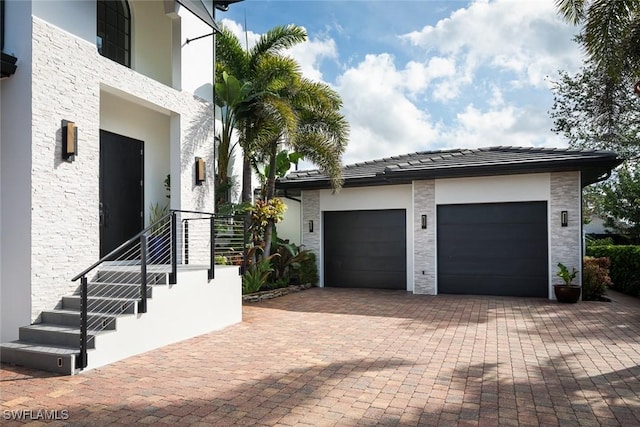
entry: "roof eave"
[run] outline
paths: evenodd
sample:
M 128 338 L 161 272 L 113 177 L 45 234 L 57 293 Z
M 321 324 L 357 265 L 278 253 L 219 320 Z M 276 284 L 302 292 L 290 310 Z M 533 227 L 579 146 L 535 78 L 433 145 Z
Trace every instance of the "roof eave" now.
M 388 170 L 384 173 L 368 177 L 346 178 L 343 187 L 354 187 L 384 185 L 396 185 L 410 182 L 414 180 L 475 177 L 483 176 L 555 172 L 583 171 L 581 185 L 584 187 L 600 180 L 602 176 L 609 173 L 612 169 L 621 164 L 622 160 L 614 156 L 609 156 L 604 158 L 593 158 L 537 162 L 526 164 L 521 163 L 480 165 L 476 166 L 464 166 L 451 168 L 416 170 Z M 331 188 L 330 181 L 324 177 L 320 179 L 283 181 L 275 183 L 278 189 L 324 189 Z

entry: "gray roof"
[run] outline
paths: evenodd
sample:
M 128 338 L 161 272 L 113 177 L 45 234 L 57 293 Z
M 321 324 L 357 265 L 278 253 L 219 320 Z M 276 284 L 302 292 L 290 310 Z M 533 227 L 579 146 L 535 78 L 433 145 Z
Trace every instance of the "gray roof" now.
M 621 162 L 616 153 L 608 151 L 546 148 L 534 147 L 509 147 L 500 146 L 474 149 L 460 149 L 436 151 L 424 151 L 358 163 L 343 167 L 344 187 L 409 183 L 417 179 L 427 179 L 499 175 L 582 170 L 582 186 L 589 185 L 608 173 Z M 277 182 L 276 187 L 282 189 L 329 188 L 330 182 L 326 174 L 318 170 L 293 171 Z

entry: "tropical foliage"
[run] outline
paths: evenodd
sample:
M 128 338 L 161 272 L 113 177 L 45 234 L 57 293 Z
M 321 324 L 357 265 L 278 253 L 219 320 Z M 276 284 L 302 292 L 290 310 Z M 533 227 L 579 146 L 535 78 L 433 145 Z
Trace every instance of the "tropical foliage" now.
M 299 65 L 291 58 L 284 55 L 285 50 L 306 40 L 307 35 L 304 29 L 295 25 L 274 27 L 260 37 L 253 47 L 244 50 L 240 39 L 225 27 L 216 38 L 217 63 L 216 76 L 217 84 L 235 85 L 237 97 L 220 97 L 221 103 L 233 119 L 243 156 L 242 201 L 246 203 L 252 199 L 251 177 L 253 169 L 262 178 L 263 184 L 262 198 L 267 202 L 275 197 L 275 179 L 303 157 L 317 165 L 330 176 L 334 188 L 339 189 L 342 183 L 341 168 L 341 158 L 348 140 L 348 125 L 340 110 L 342 102 L 338 94 L 326 84 L 311 81 L 303 77 Z M 263 249 L 263 257 L 270 255 L 274 226 L 277 221 L 269 220 L 264 223 L 252 227 L 254 244 L 259 244 Z M 253 212 L 262 210 L 263 206 L 256 204 Z
M 640 101 L 636 95 L 640 94 L 640 2 L 636 0 L 557 0 L 558 11 L 568 21 L 581 26 L 577 39 L 587 54 L 585 65 L 575 76 L 562 71 L 559 81 L 554 83 L 554 103 L 551 113 L 554 123 L 554 130 L 567 138 L 571 147 L 580 148 L 615 150 L 626 162 L 613 174 L 610 180 L 586 188 L 584 195 L 584 216 L 596 215 L 603 218 L 607 226 L 633 239 L 637 239 L 640 222 L 640 214 L 635 207 L 640 199 L 640 172 L 638 166 L 640 155 Z

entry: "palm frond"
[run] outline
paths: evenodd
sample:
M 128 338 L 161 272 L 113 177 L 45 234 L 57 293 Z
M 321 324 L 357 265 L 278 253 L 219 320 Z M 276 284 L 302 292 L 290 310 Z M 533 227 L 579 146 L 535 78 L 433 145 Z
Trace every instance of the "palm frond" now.
M 307 32 L 301 27 L 291 24 L 292 25 L 281 26 L 277 26 L 270 30 L 259 38 L 258 42 L 250 49 L 250 57 L 256 59 L 267 54 L 278 54 L 283 50 L 289 48 L 306 40 L 307 38 Z

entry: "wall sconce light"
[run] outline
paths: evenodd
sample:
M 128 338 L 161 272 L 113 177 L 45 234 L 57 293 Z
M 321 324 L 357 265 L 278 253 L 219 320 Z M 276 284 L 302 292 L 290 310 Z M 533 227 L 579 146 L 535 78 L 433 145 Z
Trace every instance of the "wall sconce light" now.
M 427 229 L 427 216 L 428 215 L 424 214 L 422 215 L 421 216 L 421 228 L 423 229 Z
M 203 158 L 197 157 L 195 159 L 195 184 L 199 186 L 202 185 L 205 180 L 206 176 L 205 169 L 205 162 Z
M 564 227 L 568 226 L 568 211 L 564 210 L 562 211 L 561 212 L 561 226 Z
M 66 120 L 62 120 L 62 157 L 64 160 L 72 162 L 77 154 L 77 139 L 78 135 L 77 128 L 74 123 Z
M 312 233 L 314 232 L 314 224 L 313 220 L 309 220 L 308 222 L 309 232 Z

